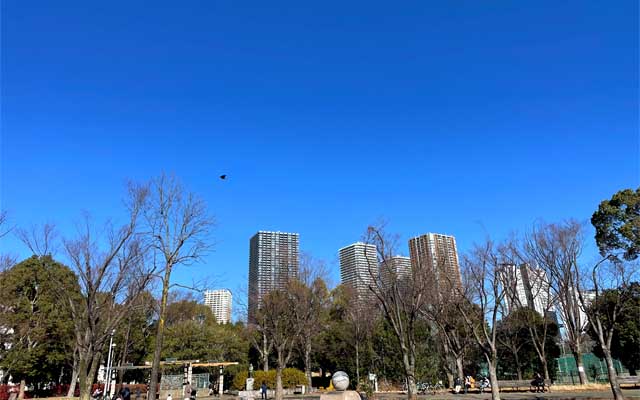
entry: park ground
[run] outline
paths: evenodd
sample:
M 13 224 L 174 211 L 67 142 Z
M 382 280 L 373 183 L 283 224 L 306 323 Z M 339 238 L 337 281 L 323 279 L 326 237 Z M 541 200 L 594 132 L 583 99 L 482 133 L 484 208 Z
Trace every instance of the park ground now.
M 542 393 L 524 392 L 501 392 L 501 399 L 506 400 L 605 400 L 613 398 L 611 390 L 598 390 L 566 391 L 554 391 Z M 442 392 L 434 395 L 430 394 L 417 396 L 419 400 L 491 400 L 491 392 L 479 393 L 455 394 L 448 392 Z M 402 400 L 406 399 L 406 394 L 401 392 L 381 392 L 375 394 L 375 400 Z M 312 400 L 317 400 L 321 397 L 319 392 L 305 395 L 285 395 L 285 399 Z M 221 398 L 217 396 L 198 396 L 197 400 L 238 400 L 238 396 L 225 394 Z M 636 399 L 640 400 L 640 389 L 622 389 L 626 399 Z M 53 397 L 46 400 L 68 400 L 68 397 Z
M 563 391 L 539 393 L 525 392 L 501 392 L 501 399 L 506 400 L 590 400 L 613 399 L 611 390 L 587 390 L 585 391 Z M 455 394 L 447 392 L 443 392 L 435 395 L 419 395 L 418 400 L 491 400 L 491 394 L 486 392 L 482 394 L 477 393 L 459 394 Z M 406 394 L 397 392 L 392 393 L 378 393 L 374 396 L 376 400 L 401 400 L 406 399 Z M 293 395 L 285 396 L 286 399 L 294 399 L 315 400 L 321 398 L 318 393 L 303 395 Z M 640 399 L 640 389 L 624 389 L 623 392 L 626 399 Z M 237 396 L 226 395 L 220 400 L 234 400 L 239 398 Z M 199 397 L 200 400 L 214 400 L 219 399 L 218 397 Z

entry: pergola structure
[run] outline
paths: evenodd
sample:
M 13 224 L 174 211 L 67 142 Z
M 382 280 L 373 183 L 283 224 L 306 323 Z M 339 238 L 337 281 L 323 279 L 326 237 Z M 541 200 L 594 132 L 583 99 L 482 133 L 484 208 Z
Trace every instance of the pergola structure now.
M 193 367 L 216 367 L 220 368 L 219 384 L 219 393 L 223 393 L 224 376 L 223 375 L 223 368 L 232 365 L 238 365 L 238 362 L 219 362 L 211 361 L 189 360 L 170 360 L 166 361 L 161 361 L 160 366 L 183 366 L 184 374 L 183 385 L 192 380 L 192 371 Z M 153 367 L 149 362 L 144 365 L 137 366 L 131 365 L 126 365 L 117 367 L 113 367 L 113 370 L 123 370 L 150 369 Z

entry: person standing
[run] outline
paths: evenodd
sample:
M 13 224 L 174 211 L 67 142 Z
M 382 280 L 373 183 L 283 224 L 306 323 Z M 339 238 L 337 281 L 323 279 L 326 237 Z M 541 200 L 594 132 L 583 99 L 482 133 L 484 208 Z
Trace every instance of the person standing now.
M 261 387 L 261 398 L 262 400 L 266 400 L 267 398 L 267 392 L 268 388 L 265 381 L 263 381 Z
M 129 385 L 124 385 L 124 387 L 122 388 L 120 393 L 122 400 L 131 400 L 131 392 L 128 386 Z
M 184 400 L 190 400 L 191 398 L 192 387 L 189 381 L 187 381 L 187 383 L 184 388 L 183 397 Z

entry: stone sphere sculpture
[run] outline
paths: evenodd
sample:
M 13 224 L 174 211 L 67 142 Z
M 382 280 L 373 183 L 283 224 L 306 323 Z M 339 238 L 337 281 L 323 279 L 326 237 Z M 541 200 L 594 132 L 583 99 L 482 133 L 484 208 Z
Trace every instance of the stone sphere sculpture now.
M 347 374 L 343 371 L 338 371 L 333 374 L 332 379 L 332 383 L 334 388 L 338 391 L 343 391 L 347 389 L 349 385 L 349 378 Z

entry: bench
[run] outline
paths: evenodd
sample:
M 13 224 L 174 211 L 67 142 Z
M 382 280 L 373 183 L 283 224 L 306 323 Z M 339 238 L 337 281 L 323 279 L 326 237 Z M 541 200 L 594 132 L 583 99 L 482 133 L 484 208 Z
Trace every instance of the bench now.
M 634 388 L 639 385 L 640 385 L 640 376 L 628 376 L 624 377 L 618 377 L 617 379 L 620 386 L 625 385 L 633 385 Z
M 513 390 L 518 391 L 524 388 L 531 391 L 536 391 L 538 388 L 532 385 L 532 380 L 499 380 L 498 383 L 499 388 L 501 391 L 507 388 Z M 543 392 L 546 387 L 550 392 L 551 380 L 544 380 L 544 387 L 542 388 Z

